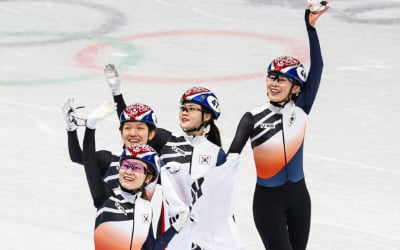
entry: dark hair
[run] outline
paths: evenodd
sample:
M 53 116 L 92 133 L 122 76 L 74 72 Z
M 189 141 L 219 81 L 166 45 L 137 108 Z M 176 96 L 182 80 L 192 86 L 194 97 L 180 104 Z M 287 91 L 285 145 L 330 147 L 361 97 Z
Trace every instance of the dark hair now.
M 149 182 L 141 187 L 142 197 L 143 198 L 150 201 L 152 195 L 151 195 L 146 191 L 145 187 L 152 182 L 156 180 L 156 177 L 155 172 L 153 168 L 149 166 L 150 165 L 146 163 L 147 168 L 146 168 L 148 172 L 147 171 L 146 179 L 150 174 L 152 177 Z
M 206 107 L 202 105 L 201 104 L 202 110 L 203 112 L 211 115 L 211 119 L 208 121 L 204 123 L 208 124 L 210 127 L 209 131 L 206 135 L 206 138 L 211 142 L 221 147 L 222 143 L 221 144 L 221 139 L 220 132 L 218 128 L 215 124 L 214 119 L 215 121 L 215 117 L 213 113 Z
M 154 169 L 146 163 L 147 167 L 147 175 L 151 175 L 152 177 L 150 182 L 154 181 L 156 177 Z
M 214 118 L 212 118 L 208 123 L 210 127 L 210 129 L 208 133 L 207 134 L 207 139 L 213 143 L 221 147 L 222 143 L 221 142 L 221 138 L 220 133 L 218 128 L 215 124 L 214 122 Z

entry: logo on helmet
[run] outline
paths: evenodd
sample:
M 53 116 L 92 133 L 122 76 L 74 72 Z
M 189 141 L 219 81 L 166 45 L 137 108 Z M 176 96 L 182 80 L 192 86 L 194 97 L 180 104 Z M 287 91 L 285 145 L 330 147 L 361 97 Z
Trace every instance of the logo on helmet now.
M 207 101 L 210 107 L 215 111 L 219 113 L 221 112 L 220 105 L 216 97 L 210 95 L 210 96 L 207 97 Z
M 302 81 L 305 82 L 306 80 L 306 73 L 304 67 L 300 66 L 298 68 L 297 66 L 296 72 L 297 70 L 297 74 Z
M 152 114 L 152 119 L 154 122 L 154 124 L 158 124 L 158 121 L 156 116 L 154 112 Z

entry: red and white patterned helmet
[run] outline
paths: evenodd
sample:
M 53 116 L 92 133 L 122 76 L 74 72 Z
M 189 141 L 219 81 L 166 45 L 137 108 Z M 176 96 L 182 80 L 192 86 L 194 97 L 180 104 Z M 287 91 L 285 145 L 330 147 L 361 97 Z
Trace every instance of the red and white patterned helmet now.
M 154 176 L 157 177 L 159 173 L 160 165 L 160 160 L 158 155 L 156 151 L 150 146 L 146 144 L 133 144 L 126 148 L 125 148 L 120 157 L 120 165 L 123 160 L 131 158 L 140 160 L 148 164 L 154 171 Z
M 268 76 L 272 73 L 277 73 L 286 77 L 290 80 L 295 84 L 299 85 L 302 87 L 304 86 L 306 79 L 306 74 L 304 66 L 301 64 L 299 60 L 293 57 L 289 56 L 283 56 L 276 58 L 272 61 L 268 67 Z
M 120 117 L 120 122 L 121 124 L 128 121 L 134 121 L 143 122 L 152 126 L 155 128 L 157 127 L 157 118 L 153 110 L 148 106 L 144 104 L 138 103 L 128 105 L 125 109 L 121 114 Z

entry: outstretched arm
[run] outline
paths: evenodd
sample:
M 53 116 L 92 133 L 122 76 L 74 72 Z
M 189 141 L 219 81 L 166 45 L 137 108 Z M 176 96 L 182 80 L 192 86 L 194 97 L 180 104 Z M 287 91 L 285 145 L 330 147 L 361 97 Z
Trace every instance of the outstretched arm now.
M 316 13 L 310 12 L 310 4 L 305 12 L 305 21 L 308 34 L 310 51 L 310 67 L 305 85 L 296 101 L 297 105 L 303 108 L 303 109 L 307 114 L 310 112 L 318 91 L 321 79 L 323 68 L 323 62 L 321 50 L 317 32 L 315 28 L 316 22 L 319 17 L 329 9 L 328 7 L 321 11 Z
M 241 119 L 239 123 L 237 128 L 236 133 L 228 151 L 228 154 L 232 153 L 236 153 L 240 154 L 242 151 L 247 141 L 248 140 L 253 129 L 253 116 L 250 112 L 246 112 Z
M 103 204 L 107 198 L 113 195 L 113 193 L 111 189 L 103 180 L 96 162 L 95 135 L 95 130 L 98 122 L 105 118 L 108 115 L 112 113 L 115 109 L 114 103 L 105 103 L 97 109 L 90 113 L 87 120 L 85 134 L 83 144 L 83 154 L 82 154 L 85 171 L 86 176 L 91 194 L 93 199 L 94 205 L 97 208 Z
M 78 124 L 77 126 L 77 121 L 75 117 L 76 113 L 74 112 L 80 107 L 75 107 L 74 102 L 74 98 L 68 98 L 62 109 L 62 112 L 66 123 L 66 127 L 68 140 L 68 149 L 70 158 L 72 162 L 77 163 L 83 165 L 82 152 L 78 137 L 77 130 Z M 96 152 L 97 165 L 99 169 L 102 176 L 104 176 L 112 161 L 113 161 L 113 157 L 112 153 L 108 151 L 103 150 Z
M 97 208 L 103 204 L 108 198 L 114 194 L 111 189 L 103 180 L 99 170 L 96 165 L 95 148 L 95 129 L 86 128 L 84 137 L 83 146 L 83 161 L 86 177 L 95 208 Z
M 68 140 L 68 147 L 70 158 L 72 162 L 77 163 L 83 165 L 82 152 L 81 146 L 80 146 L 77 133 L 76 131 L 69 131 L 67 132 Z M 105 178 L 105 175 L 112 161 L 113 162 L 114 161 L 113 157 L 116 157 L 109 151 L 105 150 L 101 150 L 96 152 L 96 164 L 99 170 L 102 177 Z
M 113 97 L 114 102 L 117 103 L 117 114 L 119 119 L 122 113 L 125 109 L 127 107 L 122 94 L 121 80 L 118 72 L 114 64 L 107 64 L 104 69 L 104 73 L 108 84 L 111 90 Z M 167 130 L 161 128 L 157 128 L 157 131 L 155 137 L 149 141 L 149 145 L 151 146 L 159 153 L 162 148 L 170 137 L 171 136 L 171 132 Z
M 62 108 L 62 111 L 64 119 L 65 120 L 68 139 L 68 146 L 69 154 L 71 161 L 77 163 L 81 164 L 83 163 L 82 158 L 82 151 L 79 142 L 77 134 L 77 130 L 78 126 L 75 122 L 74 114 L 75 115 L 76 108 L 74 104 L 74 98 L 68 98 L 66 102 L 64 104 Z
M 113 98 L 115 103 L 117 103 L 117 112 L 118 118 L 119 120 L 121 114 L 124 110 L 126 107 L 126 105 L 122 95 L 122 92 L 121 79 L 115 65 L 111 64 L 107 64 L 106 66 L 105 64 L 104 72 L 106 80 L 111 90 Z
M 320 16 L 324 14 L 329 8 L 328 3 L 329 5 L 329 1 L 323 1 L 317 0 L 319 1 L 312 1 L 308 4 L 307 9 L 308 11 L 309 9 L 310 13 L 307 18 L 307 14 L 306 16 L 306 23 L 310 25 L 314 28 L 315 28 L 316 24 L 316 22 Z
M 76 130 L 72 131 L 67 131 L 68 143 L 68 149 L 70 158 L 72 162 L 80 164 L 83 164 L 82 155 L 82 151 L 79 142 L 77 132 Z

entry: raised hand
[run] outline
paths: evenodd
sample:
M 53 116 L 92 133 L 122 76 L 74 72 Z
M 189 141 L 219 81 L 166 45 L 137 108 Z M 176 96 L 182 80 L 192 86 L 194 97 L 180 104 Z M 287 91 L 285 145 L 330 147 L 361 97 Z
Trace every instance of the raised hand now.
M 89 114 L 86 123 L 86 127 L 87 127 L 91 129 L 96 129 L 97 123 L 102 120 L 106 117 L 112 113 L 116 110 L 116 103 L 115 103 L 111 101 L 106 101 L 99 107 L 93 111 Z
M 74 98 L 72 97 L 67 99 L 62 108 L 62 111 L 64 119 L 66 123 L 66 127 L 67 131 L 73 131 L 77 129 L 78 127 L 74 120 L 74 116 L 75 114 L 76 108 L 74 105 Z
M 105 64 L 104 72 L 106 80 L 111 89 L 113 96 L 120 95 L 122 92 L 121 84 L 121 80 L 118 72 L 116 69 L 115 65 L 111 64 L 107 64 L 106 66 Z
M 321 1 L 313 0 L 311 1 L 310 1 L 307 7 L 306 16 L 306 20 L 311 27 L 315 28 L 316 23 L 317 19 L 327 11 L 330 7 L 328 6 L 329 2 L 330 1 Z

